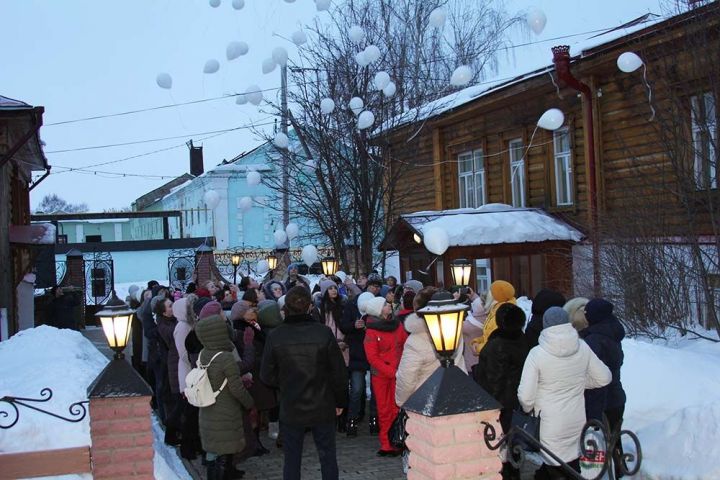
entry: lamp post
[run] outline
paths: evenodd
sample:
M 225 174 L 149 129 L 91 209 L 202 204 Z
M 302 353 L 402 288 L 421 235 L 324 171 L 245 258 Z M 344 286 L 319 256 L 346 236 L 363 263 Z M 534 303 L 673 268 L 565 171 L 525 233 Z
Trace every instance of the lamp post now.
M 278 260 L 277 256 L 273 253 L 272 253 L 267 256 L 266 260 L 268 264 L 268 267 L 271 272 L 277 267 Z
M 125 358 L 123 351 L 128 343 L 131 331 L 131 321 L 134 310 L 117 297 L 113 289 L 111 297 L 105 305 L 103 309 L 94 315 L 99 319 L 108 343 L 109 347 L 115 351 L 114 358 L 117 360 Z
M 454 285 L 461 287 L 468 287 L 470 283 L 471 274 L 472 270 L 472 264 L 466 259 L 456 259 L 451 262 L 450 267 Z
M 468 308 L 466 304 L 457 303 L 450 292 L 442 291 L 433 295 L 427 306 L 417 311 L 425 320 L 435 349 L 441 360 L 441 364 L 445 369 L 454 364 L 453 357 L 459 345 L 465 312 Z
M 237 269 L 241 262 L 241 255 L 237 253 L 233 253 L 231 256 L 231 263 L 233 266 L 234 270 L 233 279 L 233 283 L 237 285 Z
M 338 268 L 338 264 L 337 260 L 333 257 L 324 257 L 321 262 L 323 273 L 326 277 L 333 275 L 337 272 Z

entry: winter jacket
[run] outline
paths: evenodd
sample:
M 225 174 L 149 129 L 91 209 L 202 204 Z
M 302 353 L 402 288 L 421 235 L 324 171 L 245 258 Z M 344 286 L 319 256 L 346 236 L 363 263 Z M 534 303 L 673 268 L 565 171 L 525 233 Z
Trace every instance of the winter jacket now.
M 310 290 L 310 283 L 307 278 L 300 275 L 298 275 L 294 278 L 288 276 L 285 280 L 284 283 L 285 290 L 286 292 L 295 286 L 303 286 Z
M 347 404 L 348 376 L 341 352 L 333 335 L 329 328 L 314 321 L 310 315 L 287 316 L 285 321 L 271 332 L 267 338 L 261 364 L 260 379 L 271 387 L 279 389 L 280 395 L 280 421 L 294 426 L 305 427 L 326 424 L 333 424 L 336 420 L 336 408 L 345 408 Z
M 252 349 L 258 353 L 251 367 L 250 371 L 253 377 L 252 385 L 248 389 L 254 400 L 257 410 L 267 410 L 277 407 L 277 401 L 274 389 L 260 381 L 260 374 L 262 366 L 262 361 L 261 357 L 266 343 L 266 337 L 268 330 L 262 328 L 258 323 L 252 325 L 240 318 L 236 323 L 235 327 L 238 332 L 237 337 L 241 343 L 246 328 L 254 328 L 254 336 Z M 246 350 L 243 344 L 243 352 Z
M 190 357 L 185 344 L 188 334 L 193 330 L 193 326 L 188 322 L 187 315 L 187 301 L 184 297 L 173 303 L 173 313 L 177 321 L 173 334 L 173 338 L 176 350 L 178 355 L 177 372 L 180 393 L 184 392 L 186 385 L 186 377 L 190 370 L 193 368 Z
M 346 297 L 339 297 L 334 305 L 329 302 L 323 302 L 321 296 L 311 314 L 318 322 L 329 327 L 333 333 L 341 350 L 346 366 L 349 364 L 349 347 L 345 339 L 345 335 L 352 332 L 353 328 L 349 328 L 342 322 L 345 306 L 347 302 Z
M 179 354 L 175 342 L 174 335 L 174 331 L 178 321 L 173 317 L 167 317 L 160 315 L 157 319 L 158 334 L 160 338 L 161 349 L 167 352 L 167 367 L 170 389 L 171 392 L 175 394 L 180 393 L 178 373 L 179 365 Z
M 78 328 L 75 312 L 76 307 L 81 304 L 81 292 L 75 292 L 71 293 L 69 292 L 52 299 L 50 316 L 51 320 L 51 325 L 57 328 L 64 328 L 77 330 Z
M 205 365 L 211 364 L 207 367 L 209 381 L 216 392 L 227 378 L 227 384 L 216 398 L 215 404 L 199 409 L 199 424 L 202 446 L 204 450 L 218 455 L 233 454 L 241 451 L 245 445 L 243 425 L 243 409 L 250 409 L 254 406 L 252 398 L 243 385 L 240 375 L 240 371 L 232 353 L 233 348 L 226 323 L 220 316 L 214 315 L 198 321 L 195 331 L 204 348 L 200 353 L 199 362 Z M 222 353 L 210 363 L 213 356 L 218 352 Z
M 263 285 L 263 291 L 267 300 L 277 301 L 277 298 L 273 295 L 272 290 L 272 286 L 275 284 L 279 285 L 282 289 L 282 294 L 285 295 L 288 291 L 283 283 L 276 280 L 271 280 L 271 281 Z
M 402 354 L 404 344 L 408 336 L 408 334 L 399 322 L 395 319 L 385 321 L 368 315 L 367 317 L 366 332 L 364 343 L 365 352 L 369 363 L 372 375 L 384 378 L 395 378 Z
M 365 328 L 359 329 L 355 328 L 356 321 L 361 318 L 357 305 L 358 296 L 346 303 L 343 312 L 343 316 L 340 325 L 341 331 L 346 332 L 345 337 L 345 341 L 349 348 L 349 361 L 348 366 L 351 371 L 366 371 L 370 368 L 365 351 L 364 342 L 366 332 Z
M 523 410 L 527 412 L 534 411 L 540 415 L 540 442 L 565 462 L 573 461 L 581 455 L 579 444 L 581 431 L 586 421 L 584 399 L 584 390 L 590 388 L 599 388 L 610 383 L 612 376 L 609 370 L 583 341 L 580 341 L 577 333 L 570 323 L 542 329 L 539 340 L 539 345 L 531 349 L 524 366 L 518 391 L 518 399 Z M 545 463 L 556 465 L 549 457 L 545 457 Z
M 536 295 L 533 300 L 531 309 L 532 315 L 530 320 L 525 330 L 525 334 L 529 348 L 537 347 L 540 334 L 543 329 L 543 315 L 550 307 L 554 306 L 563 307 L 565 300 L 564 296 L 558 292 L 547 289 L 541 289 Z
M 472 339 L 481 336 L 483 332 L 484 323 L 487 317 L 487 313 L 479 296 L 471 303 L 471 311 L 466 316 L 462 324 L 463 350 L 463 356 L 466 368 L 468 372 L 472 370 L 473 365 L 477 364 L 478 358 L 473 349 L 472 344 Z
M 622 386 L 620 373 L 624 357 L 621 342 L 625 335 L 624 326 L 611 314 L 610 317 L 591 324 L 579 334 L 587 344 L 603 363 L 608 367 L 612 374 L 612 381 L 605 387 L 585 391 L 585 397 L 587 418 L 601 420 L 604 410 L 624 407 L 626 400 L 626 395 Z
M 404 327 L 410 333 L 404 344 L 403 350 L 396 374 L 396 382 L 395 401 L 398 406 L 402 406 L 407 400 L 440 366 L 440 361 L 436 353 L 424 320 L 414 313 L 406 318 Z M 454 355 L 454 362 L 462 371 L 467 372 L 463 359 L 462 342 Z
M 512 330 L 500 327 L 491 334 L 490 338 L 478 357 L 477 367 L 473 371 L 475 381 L 503 406 L 503 408 L 512 409 L 519 406 L 517 394 L 523 368 L 529 350 L 525 336 L 520 328 Z
M 493 331 L 495 331 L 497 327 L 496 318 L 496 314 L 499 307 L 505 303 L 509 303 L 516 304 L 516 300 L 514 297 L 506 302 L 495 303 L 490 309 L 483 327 L 483 334 L 473 340 L 475 352 L 480 353 Z

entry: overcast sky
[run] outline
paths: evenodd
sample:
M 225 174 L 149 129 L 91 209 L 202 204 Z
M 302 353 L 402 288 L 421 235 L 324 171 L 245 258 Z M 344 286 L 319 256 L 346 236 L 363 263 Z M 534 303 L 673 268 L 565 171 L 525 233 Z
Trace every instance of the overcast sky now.
M 278 89 L 279 70 L 263 76 L 260 65 L 276 45 L 287 47 L 292 58 L 297 50 L 293 44 L 274 35 L 288 36 L 318 15 L 322 19 L 338 13 L 335 9 L 317 14 L 313 0 L 299 0 L 289 4 L 282 0 L 246 0 L 244 10 L 234 11 L 229 0 L 212 9 L 206 0 L 0 0 L 0 95 L 46 107 L 41 135 L 50 164 L 54 166 L 52 175 L 32 192 L 31 202 L 34 209 L 45 194 L 56 193 L 71 203 L 86 202 L 92 211 L 129 206 L 134 199 L 168 181 L 157 176 L 173 177 L 188 171 L 189 161 L 185 141 L 209 136 L 202 133 L 273 121 L 272 117 L 252 105 L 236 106 L 233 98 L 121 116 L 57 125 L 52 123 L 215 97 L 244 91 L 250 84 L 259 84 L 263 89 Z M 558 42 L 555 37 L 617 26 L 650 11 L 660 14 L 659 0 L 507 0 L 508 11 L 516 12 L 536 5 L 547 14 L 547 26 L 540 36 L 514 33 L 514 43 L 539 42 L 528 46 L 515 48 L 501 57 L 501 75 L 551 60 L 550 47 L 556 43 L 580 43 L 591 35 L 581 35 Z M 250 129 L 241 129 L 204 140 L 205 169 L 256 146 L 259 140 Z M 143 154 L 147 155 L 90 169 L 137 176 L 122 176 L 74 172 L 62 173 L 63 167 L 84 167 Z M 228 41 L 245 40 L 250 46 L 249 54 L 229 63 L 224 56 Z M 182 138 L 141 144 L 61 153 L 55 151 L 170 137 Z M 159 72 L 169 72 L 174 79 L 171 91 L 157 87 L 155 79 Z M 214 75 L 202 74 L 204 63 L 213 57 L 220 62 L 220 70 Z M 264 93 L 275 100 L 277 90 Z

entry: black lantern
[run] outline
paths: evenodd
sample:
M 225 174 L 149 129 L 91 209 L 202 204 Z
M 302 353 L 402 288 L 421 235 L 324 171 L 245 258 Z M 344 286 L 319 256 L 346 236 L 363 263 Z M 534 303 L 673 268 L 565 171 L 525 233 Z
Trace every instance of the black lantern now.
M 238 267 L 241 263 L 242 257 L 239 253 L 233 253 L 231 256 L 231 263 L 233 266 L 233 283 L 237 285 L 237 271 Z
M 277 256 L 273 253 L 272 253 L 267 256 L 266 261 L 267 261 L 269 270 L 272 271 L 277 267 L 278 260 Z
M 451 293 L 444 291 L 440 291 L 433 295 L 427 306 L 417 311 L 423 317 L 426 323 L 436 351 L 441 358 L 441 365 L 446 368 L 454 364 L 453 357 L 458 347 L 461 337 L 462 323 L 465 316 L 465 312 L 468 308 L 467 304 L 457 303 Z
M 94 315 L 99 318 L 108 343 L 109 347 L 115 351 L 114 359 L 120 359 L 124 358 L 123 351 L 128 343 L 131 331 L 131 321 L 134 310 L 128 307 L 128 305 L 117 297 L 113 289 L 111 297 L 105 305 L 103 309 Z
M 325 257 L 321 262 L 322 268 L 324 275 L 328 277 L 335 274 L 338 269 L 338 264 L 337 260 L 333 257 Z
M 472 270 L 472 264 L 466 259 L 457 259 L 452 261 L 450 266 L 454 285 L 462 287 L 467 287 L 470 283 L 471 274 Z

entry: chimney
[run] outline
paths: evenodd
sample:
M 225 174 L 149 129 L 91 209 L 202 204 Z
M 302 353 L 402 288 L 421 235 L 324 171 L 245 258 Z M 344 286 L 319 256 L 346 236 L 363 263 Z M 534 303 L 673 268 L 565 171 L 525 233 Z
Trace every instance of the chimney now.
M 204 173 L 203 150 L 203 146 L 194 146 L 191 139 L 187 144 L 189 148 L 190 152 L 190 174 L 196 177 L 201 175 Z

